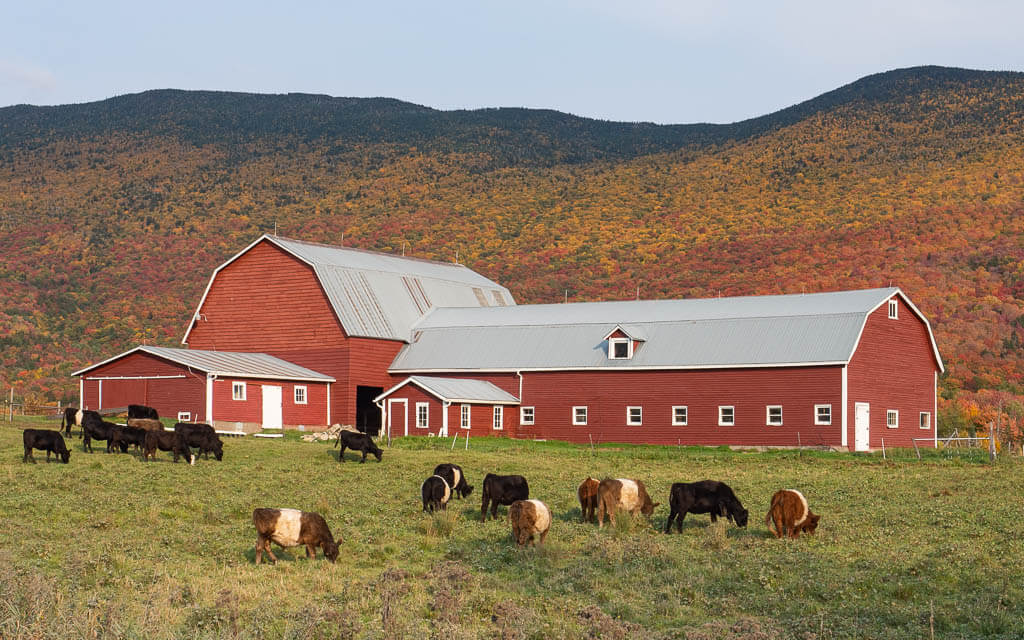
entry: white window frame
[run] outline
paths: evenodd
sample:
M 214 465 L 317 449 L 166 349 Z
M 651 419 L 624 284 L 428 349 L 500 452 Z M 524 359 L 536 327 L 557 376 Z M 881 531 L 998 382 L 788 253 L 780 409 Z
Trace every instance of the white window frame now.
M 460 428 L 465 429 L 471 429 L 471 420 L 472 410 L 470 404 L 460 404 Z
M 588 419 L 588 406 L 573 406 L 571 417 L 573 426 L 583 426 L 587 425 Z M 582 410 L 582 422 L 579 418 L 579 411 Z
M 922 429 L 931 429 L 931 412 L 919 412 L 919 427 Z
M 531 406 L 525 407 L 520 407 L 520 424 L 528 426 L 535 424 L 535 407 Z M 529 413 L 529 417 L 527 417 L 527 412 Z
M 429 428 L 429 402 L 415 402 L 415 420 L 416 428 Z M 422 422 L 421 421 L 421 415 L 420 410 L 423 409 Z
M 898 301 L 894 298 L 888 301 L 888 319 L 898 319 Z
M 832 404 L 816 404 L 814 407 L 814 425 L 832 425 Z M 819 409 L 828 409 L 828 419 L 824 420 L 820 419 Z
M 783 426 L 783 409 L 782 405 L 766 405 L 766 426 Z M 772 409 L 778 409 L 778 421 L 773 423 L 772 419 Z
M 492 426 L 492 430 L 503 430 L 503 405 L 493 405 Z
M 626 406 L 626 422 L 627 426 L 642 426 L 643 422 L 643 411 L 642 406 Z M 640 413 L 638 419 L 634 420 L 633 414 L 634 410 Z
M 736 419 L 735 412 L 735 405 L 720 405 L 718 408 L 718 426 L 735 426 Z M 724 414 L 725 410 L 731 411 L 731 421 L 727 422 L 724 421 Z
M 190 411 L 178 411 L 177 414 L 177 420 L 180 422 L 192 422 L 192 415 Z
M 608 338 L 608 359 L 631 359 L 633 355 L 633 340 L 629 338 Z M 625 344 L 626 346 L 627 352 L 625 357 L 620 357 L 615 355 L 615 346 L 618 344 Z
M 307 386 L 303 385 L 296 385 L 293 389 L 293 399 L 295 404 L 308 404 L 308 391 Z M 301 394 L 301 400 L 300 397 L 300 392 Z
M 247 396 L 246 387 L 246 383 L 242 381 L 232 381 L 232 399 L 238 401 L 245 401 Z
M 897 429 L 899 426 L 899 411 L 890 409 L 886 413 L 886 424 L 887 428 L 893 429 Z
M 672 426 L 687 426 L 688 422 L 688 406 L 684 405 L 678 405 L 672 407 Z M 683 412 L 683 418 L 681 422 L 678 419 L 677 411 L 681 409 Z

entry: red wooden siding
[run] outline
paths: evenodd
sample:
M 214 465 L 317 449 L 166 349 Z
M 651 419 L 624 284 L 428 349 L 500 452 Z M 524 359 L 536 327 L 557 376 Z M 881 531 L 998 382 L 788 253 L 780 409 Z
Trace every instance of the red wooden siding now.
M 888 305 L 884 304 L 868 316 L 858 347 L 848 366 L 848 440 L 850 450 L 855 446 L 855 402 L 866 402 L 870 404 L 869 444 L 871 448 L 881 448 L 883 436 L 886 446 L 911 447 L 913 438 L 933 437 L 935 422 L 935 375 L 938 369 L 926 326 L 897 295 L 898 306 L 897 319 L 888 318 Z M 886 412 L 891 409 L 899 410 L 899 427 L 894 429 L 886 427 Z M 929 412 L 932 429 L 919 429 L 919 412 Z
M 444 413 L 445 409 L 441 400 L 412 384 L 407 384 L 386 398 L 396 400 L 408 400 L 408 435 L 439 434 L 443 427 Z M 503 429 L 499 430 L 493 429 L 493 404 L 471 404 L 471 426 L 468 433 L 474 436 L 486 435 L 505 436 L 511 435 L 510 428 L 518 423 L 518 408 L 513 405 L 503 405 Z M 457 432 L 467 433 L 465 429 L 461 429 L 461 403 L 454 403 L 448 407 L 448 435 L 452 436 Z M 428 407 L 428 427 L 417 427 L 417 403 L 426 403 Z M 404 434 L 401 411 L 399 407 L 399 415 L 393 418 L 391 436 L 396 437 Z
M 219 422 L 239 422 L 249 424 L 262 424 L 263 414 L 263 385 L 282 387 L 282 420 L 284 427 L 294 428 L 300 425 L 317 428 L 326 427 L 326 410 L 327 388 L 326 383 L 298 382 L 234 378 L 218 378 L 213 385 L 213 420 Z M 234 400 L 232 391 L 234 382 L 244 382 L 246 386 L 246 400 Z M 307 404 L 295 404 L 294 399 L 294 386 L 305 386 L 307 390 Z
M 199 419 L 205 418 L 205 375 L 190 371 L 180 366 L 148 354 L 134 353 L 93 370 L 84 376 L 83 387 L 84 392 L 83 407 L 95 410 L 106 408 L 125 407 L 129 404 L 141 404 L 155 408 L 161 416 L 176 417 L 179 411 L 187 411 Z M 165 378 L 145 380 L 96 380 L 95 378 L 126 376 L 134 377 L 153 376 L 171 376 L 184 374 L 184 378 Z M 102 399 L 99 391 L 102 381 Z

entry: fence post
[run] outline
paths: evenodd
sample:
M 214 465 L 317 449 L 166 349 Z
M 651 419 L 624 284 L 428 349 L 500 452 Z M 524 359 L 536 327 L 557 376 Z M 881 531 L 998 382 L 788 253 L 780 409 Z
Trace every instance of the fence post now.
M 884 441 L 884 437 L 882 437 L 881 440 L 883 456 L 883 460 L 886 460 L 886 451 Z
M 13 422 L 14 390 L 13 385 L 10 390 L 10 398 L 8 410 L 9 415 L 8 420 L 9 422 Z

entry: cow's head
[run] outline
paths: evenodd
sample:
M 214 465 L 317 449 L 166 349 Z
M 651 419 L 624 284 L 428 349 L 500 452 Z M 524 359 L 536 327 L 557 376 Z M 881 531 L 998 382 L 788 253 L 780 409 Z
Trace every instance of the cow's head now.
M 339 554 L 339 546 L 337 542 L 333 541 L 325 541 L 322 546 L 325 556 L 333 563 L 335 563 Z
M 655 507 L 659 506 L 661 503 L 652 503 L 648 496 L 641 508 L 641 513 L 645 515 L 650 516 L 653 512 Z
M 749 511 L 743 507 L 736 504 L 736 508 L 732 511 L 731 515 L 737 526 L 742 527 L 747 527 Z
M 213 450 L 216 461 L 221 461 L 223 456 L 223 445 L 221 441 L 217 440 L 215 443 Z
M 802 526 L 803 531 L 809 534 L 813 534 L 817 527 L 821 516 L 816 514 L 810 514 L 805 521 Z
M 69 450 L 66 449 L 60 453 L 60 455 L 62 462 L 66 464 L 69 462 L 70 456 L 71 454 Z
M 383 452 L 380 448 L 375 446 L 371 444 L 373 448 L 371 452 L 376 458 L 378 462 L 381 462 Z

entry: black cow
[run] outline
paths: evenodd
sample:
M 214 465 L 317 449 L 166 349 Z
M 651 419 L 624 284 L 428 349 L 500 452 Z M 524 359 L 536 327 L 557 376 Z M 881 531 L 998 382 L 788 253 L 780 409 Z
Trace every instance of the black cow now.
M 175 424 L 174 430 L 180 441 L 181 450 L 190 452 L 190 447 L 198 447 L 201 454 L 207 454 L 213 452 L 216 460 L 221 461 L 223 456 L 223 444 L 216 432 L 210 425 L 202 423 L 179 422 Z
M 425 480 L 421 486 L 421 492 L 423 504 L 423 511 L 433 512 L 437 510 L 446 510 L 447 503 L 451 496 L 452 492 L 449 484 L 445 479 L 438 475 L 433 475 Z
M 345 430 L 340 430 L 335 446 L 341 445 L 341 449 L 339 455 L 339 461 L 344 462 L 344 453 L 346 448 L 362 452 L 361 464 L 365 462 L 368 453 L 372 453 L 380 463 L 382 456 L 382 450 L 376 446 L 369 435 L 362 433 Z
M 71 434 L 72 426 L 77 426 L 81 427 L 83 422 L 87 419 L 97 422 L 102 421 L 102 418 L 98 412 L 83 409 L 81 410 L 73 407 L 69 407 L 64 410 L 62 417 L 61 428 L 69 438 Z
M 711 480 L 705 480 L 694 483 L 675 483 L 671 486 L 669 503 L 671 511 L 665 527 L 665 533 L 669 533 L 675 519 L 677 532 L 681 532 L 683 519 L 687 513 L 701 514 L 709 512 L 712 522 L 716 522 L 719 516 L 726 517 L 740 527 L 746 527 L 748 519 L 748 512 L 736 497 L 732 489 L 724 483 Z
M 47 462 L 49 462 L 51 452 L 60 458 L 65 464 L 69 462 L 70 455 L 60 431 L 37 429 L 25 429 L 23 435 L 24 451 L 23 462 L 31 461 L 35 463 L 32 453 L 32 449 L 38 449 L 47 451 Z
M 153 408 L 142 405 L 128 404 L 128 418 L 142 418 L 158 420 L 159 418 L 158 412 Z
M 92 439 L 108 441 L 107 452 L 111 451 L 110 442 L 113 435 L 113 430 L 119 426 L 113 423 L 107 422 L 102 420 L 96 421 L 86 418 L 82 420 L 83 443 L 83 451 L 93 452 L 91 444 Z M 127 443 L 121 443 L 120 445 L 122 452 L 127 452 Z
M 449 463 L 443 463 L 434 468 L 433 474 L 441 477 L 445 479 L 449 486 L 460 499 L 466 497 L 471 494 L 473 487 L 466 482 L 465 475 L 460 466 Z
M 137 449 L 142 449 L 145 444 L 145 438 L 147 431 L 138 427 L 116 425 L 112 430 L 110 439 L 108 441 L 108 451 L 115 447 L 120 447 L 122 451 L 126 451 L 128 445 L 135 445 Z
M 518 500 L 527 500 L 529 496 L 528 484 L 525 478 L 519 475 L 509 475 L 505 476 L 488 473 L 484 479 L 482 493 L 481 521 L 485 523 L 488 506 L 490 502 L 492 519 L 496 519 L 498 504 L 507 506 Z
M 174 463 L 178 461 L 179 455 L 184 457 L 187 463 L 192 463 L 192 455 L 190 449 L 181 442 L 176 432 L 161 430 L 151 430 L 145 432 L 145 437 L 143 453 L 144 460 L 152 458 L 154 461 L 157 450 L 173 452 L 174 458 Z

